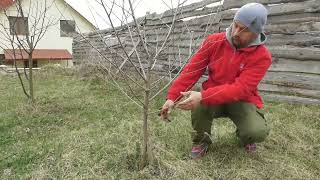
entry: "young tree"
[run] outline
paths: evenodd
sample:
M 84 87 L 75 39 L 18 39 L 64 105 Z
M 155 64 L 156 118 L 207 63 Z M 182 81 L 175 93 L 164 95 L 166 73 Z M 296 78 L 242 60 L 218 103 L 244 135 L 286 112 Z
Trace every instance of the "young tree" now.
M 186 63 L 193 53 L 194 47 L 198 46 L 199 42 L 206 34 L 208 29 L 210 29 L 215 15 L 205 19 L 203 32 L 197 33 L 193 32 L 186 22 L 180 19 L 191 16 L 183 14 L 187 12 L 191 14 L 194 9 L 193 5 L 183 6 L 186 1 L 178 1 L 174 8 L 171 0 L 170 10 L 160 15 L 154 14 L 149 14 L 141 18 L 137 18 L 135 14 L 135 8 L 139 3 L 134 3 L 130 0 L 124 0 L 120 3 L 113 0 L 94 0 L 104 9 L 104 14 L 100 14 L 96 12 L 101 18 L 106 17 L 105 21 L 109 23 L 112 29 L 98 32 L 100 39 L 96 37 L 91 41 L 89 37 L 81 34 L 81 38 L 85 40 L 100 57 L 100 58 L 87 59 L 90 63 L 96 64 L 107 73 L 115 85 L 135 104 L 142 110 L 142 117 L 143 121 L 142 132 L 142 142 L 140 168 L 145 167 L 151 158 L 151 152 L 148 127 L 151 112 L 151 103 L 159 94 L 165 90 L 181 71 Z M 203 3 L 198 3 L 197 6 L 202 7 L 213 2 L 217 2 L 217 0 L 207 0 Z M 163 87 L 159 87 L 161 81 L 169 76 L 169 80 Z M 220 10 L 219 8 L 211 8 L 213 14 Z M 115 27 L 115 21 L 120 21 L 122 25 Z M 104 44 L 103 48 L 96 45 L 97 41 Z M 175 33 L 175 28 L 179 26 L 181 30 Z M 166 56 L 168 51 L 172 52 L 170 57 Z M 154 78 L 153 74 L 161 75 Z M 181 52 L 188 48 L 188 52 Z
M 3 10 L 7 20 L 0 23 L 0 27 L 2 28 L 2 35 L 5 39 L 5 43 L 1 44 L 0 47 L 8 52 L 12 57 L 14 62 L 13 62 L 25 95 L 27 96 L 30 102 L 34 102 L 33 69 L 33 53 L 39 43 L 46 33 L 49 27 L 55 24 L 56 22 L 53 18 L 48 16 L 48 11 L 54 2 L 48 3 L 48 0 L 38 1 L 25 0 L 24 5 L 29 4 L 24 8 L 22 0 L 15 0 L 13 5 L 15 9 L 14 11 Z M 24 68 L 25 76 L 28 81 L 29 90 L 27 91 L 18 68 L 17 67 L 17 59 L 28 59 L 28 75 Z

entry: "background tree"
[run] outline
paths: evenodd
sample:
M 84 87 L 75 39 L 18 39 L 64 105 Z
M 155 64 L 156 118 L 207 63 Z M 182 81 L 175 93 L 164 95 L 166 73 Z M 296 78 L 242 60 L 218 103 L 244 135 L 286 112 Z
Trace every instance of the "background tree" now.
M 8 52 L 13 58 L 15 69 L 17 73 L 24 93 L 28 98 L 30 102 L 34 102 L 33 65 L 33 53 L 36 48 L 38 44 L 46 33 L 49 27 L 57 23 L 57 21 L 52 17 L 48 17 L 48 11 L 52 6 L 54 0 L 49 3 L 48 4 L 48 0 L 39 1 L 35 1 L 27 0 L 22 5 L 22 0 L 16 0 L 13 5 L 16 9 L 13 11 L 4 10 L 4 13 L 8 21 L 0 22 L 0 26 L 2 29 L 2 35 L 10 45 L 5 44 L 1 44 L 0 47 Z M 27 59 L 28 61 L 28 73 L 24 67 L 25 78 L 28 80 L 28 91 L 25 85 L 18 68 L 17 67 L 17 60 L 20 59 L 22 60 Z

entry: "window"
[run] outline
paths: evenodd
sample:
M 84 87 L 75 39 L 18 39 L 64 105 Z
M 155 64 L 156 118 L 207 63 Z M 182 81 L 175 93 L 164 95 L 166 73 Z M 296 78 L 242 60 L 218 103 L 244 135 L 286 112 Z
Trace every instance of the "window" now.
M 76 33 L 75 25 L 75 21 L 69 20 L 60 20 L 60 36 L 63 37 L 72 37 L 74 33 Z
M 4 62 L 5 58 L 4 54 L 0 54 L 0 65 L 6 64 Z
M 27 35 L 28 31 L 29 31 L 28 28 L 28 19 L 27 17 L 21 18 L 23 17 L 17 17 L 9 16 L 9 17 L 10 33 L 12 35 L 16 34 L 19 35 Z
M 31 67 L 36 68 L 38 67 L 38 61 L 33 61 L 33 66 Z M 29 68 L 29 61 L 24 61 L 24 66 L 25 68 Z

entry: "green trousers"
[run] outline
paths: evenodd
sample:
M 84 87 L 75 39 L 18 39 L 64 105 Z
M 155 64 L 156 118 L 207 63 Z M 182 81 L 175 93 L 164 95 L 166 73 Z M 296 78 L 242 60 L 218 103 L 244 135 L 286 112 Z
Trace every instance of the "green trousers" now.
M 209 106 L 201 105 L 196 108 L 192 110 L 191 116 L 192 122 L 192 126 L 194 130 L 192 134 L 193 142 L 195 144 L 200 144 L 204 143 L 211 144 L 212 142 L 210 138 L 212 122 L 214 118 L 225 117 L 229 117 L 237 127 L 236 134 L 240 141 L 243 145 L 252 143 L 261 142 L 268 136 L 270 129 L 267 124 L 262 110 L 256 108 L 256 106 L 250 103 L 242 102 L 237 102 L 233 103 L 213 106 Z

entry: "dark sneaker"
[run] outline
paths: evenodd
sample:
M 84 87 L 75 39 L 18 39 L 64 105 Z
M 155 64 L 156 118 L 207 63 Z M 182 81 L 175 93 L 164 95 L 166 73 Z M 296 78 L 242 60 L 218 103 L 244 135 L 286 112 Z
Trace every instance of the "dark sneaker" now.
M 193 146 L 190 154 L 190 158 L 196 160 L 196 159 L 200 159 L 207 153 L 208 149 L 209 146 L 206 144 L 202 144 L 198 145 L 195 145 Z
M 252 153 L 256 152 L 256 144 L 252 143 L 254 144 L 249 144 L 245 145 L 245 149 L 247 153 Z

